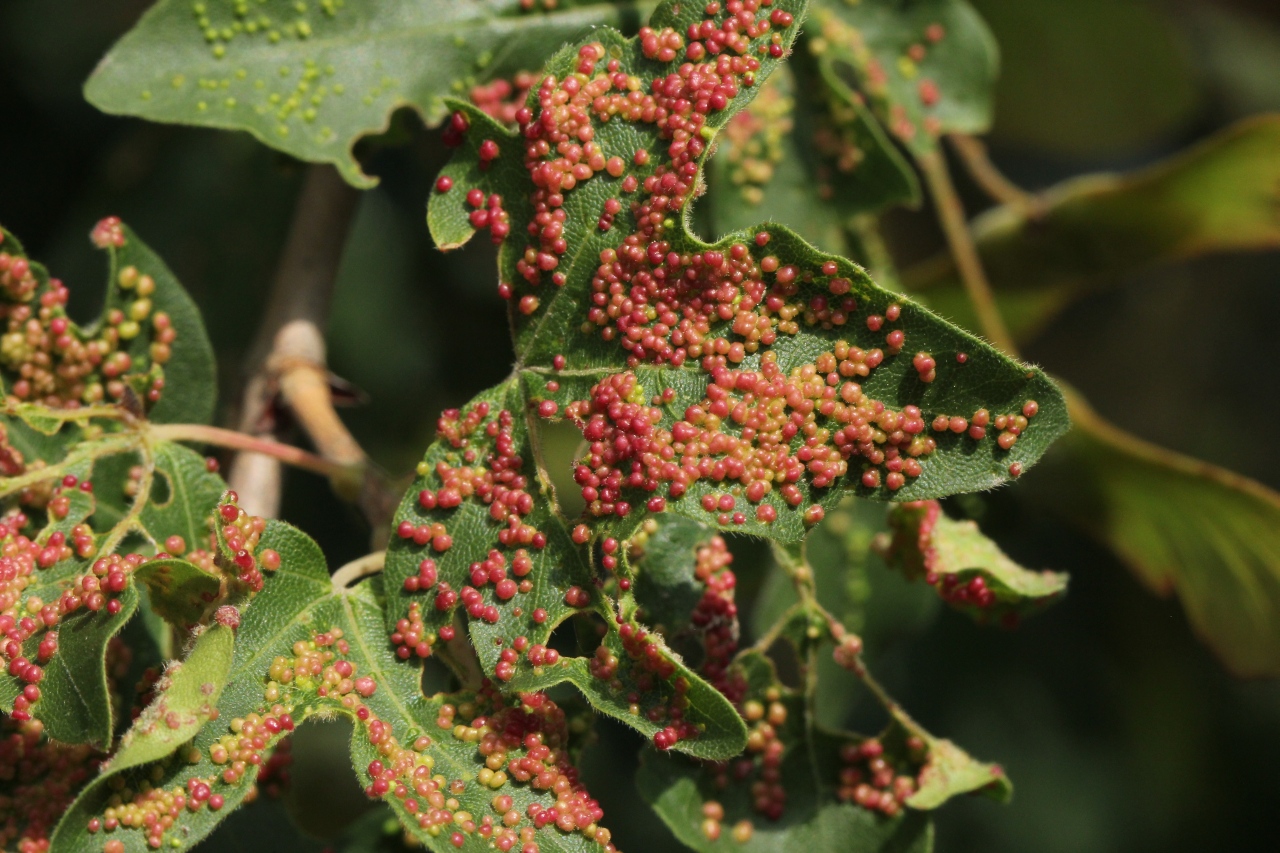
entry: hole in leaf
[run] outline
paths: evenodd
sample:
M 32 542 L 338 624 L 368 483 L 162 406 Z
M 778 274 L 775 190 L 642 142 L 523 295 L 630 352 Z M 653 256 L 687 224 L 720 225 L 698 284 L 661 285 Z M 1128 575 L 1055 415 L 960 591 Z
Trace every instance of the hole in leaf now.
M 309 721 L 298 727 L 292 737 L 292 763 L 286 769 L 290 781 L 283 796 L 289 812 L 300 827 L 310 834 L 323 838 L 334 838 L 349 824 L 369 809 L 370 805 L 351 765 L 349 745 L 353 732 L 352 723 L 345 719 L 321 721 Z M 264 788 L 263 796 L 270 796 Z
M 599 645 L 605 634 L 605 625 L 602 619 L 594 614 L 570 617 L 556 627 L 547 643 L 548 648 L 554 649 L 563 657 L 574 657 L 594 651 Z
M 156 467 L 153 477 L 149 501 L 152 506 L 159 508 L 167 507 L 172 501 L 174 492 L 172 479 L 168 472 Z
M 538 419 L 535 427 L 538 433 L 537 437 L 543 452 L 546 468 L 554 489 L 556 501 L 562 513 L 568 518 L 574 518 L 580 515 L 585 507 L 580 488 L 572 479 L 574 463 L 584 451 L 582 434 L 567 420 L 550 422 Z

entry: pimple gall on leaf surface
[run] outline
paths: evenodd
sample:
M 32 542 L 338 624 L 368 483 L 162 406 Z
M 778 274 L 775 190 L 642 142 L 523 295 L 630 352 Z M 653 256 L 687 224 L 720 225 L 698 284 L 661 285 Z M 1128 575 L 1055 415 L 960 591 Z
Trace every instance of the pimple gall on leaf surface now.
M 109 745 L 115 717 L 105 663 L 109 644 L 139 606 L 138 581 L 147 588 L 148 611 L 184 632 L 198 622 L 219 592 L 206 516 L 226 486 L 193 450 L 147 435 L 150 421 L 207 419 L 212 411 L 214 366 L 211 348 L 194 305 L 162 261 L 117 217 L 107 217 L 94 226 L 89 239 L 109 254 L 110 274 L 102 317 L 82 328 L 66 315 L 69 288 L 28 256 L 14 235 L 0 230 L 0 374 L 5 392 L 0 420 L 0 634 L 0 706 L 18 722 L 40 720 L 47 735 L 61 742 Z
M 510 304 L 520 381 L 541 415 L 571 418 L 590 444 L 575 473 L 595 528 L 625 537 L 646 511 L 674 511 L 727 528 L 792 540 L 803 536 L 805 509 L 832 506 L 846 491 L 879 500 L 914 500 L 997 486 L 1030 467 L 1069 424 L 1061 396 L 1041 370 L 1022 365 L 896 294 L 878 288 L 858 265 L 816 251 L 784 227 L 764 225 L 706 244 L 690 231 L 690 210 L 701 188 L 701 169 L 719 130 L 742 109 L 791 48 L 805 5 L 736 3 L 705 7 L 663 6 L 635 40 L 601 30 L 594 41 L 567 48 L 552 60 L 509 131 L 476 109 L 459 103 L 446 139 L 461 149 L 444 171 L 452 189 L 432 193 L 427 220 L 440 246 L 457 246 L 481 228 L 499 245 L 498 291 Z M 1001 423 L 997 429 L 968 429 L 984 416 Z M 921 372 L 920 353 L 934 363 Z M 1035 418 L 1021 414 L 1034 400 Z
M 218 625 L 203 635 L 176 675 L 166 681 L 151 706 L 198 710 L 195 736 L 184 744 L 161 747 L 166 715 L 144 714 L 124 742 L 129 745 L 79 797 L 53 835 L 53 849 L 91 853 L 185 847 L 202 839 L 237 806 L 253 796 L 282 741 L 308 717 L 341 715 L 353 720 L 351 755 L 367 797 L 387 801 L 410 834 L 432 850 L 538 850 L 556 853 L 614 850 L 600 807 L 581 785 L 569 760 L 569 725 L 564 711 L 540 692 L 501 695 L 492 685 L 429 697 L 422 695 L 420 664 L 400 658 L 385 632 L 380 577 L 351 588 L 334 586 L 316 543 L 290 526 L 236 512 L 246 529 L 261 529 L 259 543 L 280 557 L 276 569 L 264 575 L 260 593 L 242 604 L 231 660 L 217 659 L 225 669 L 225 688 L 205 690 L 209 668 L 200 658 L 206 647 L 226 639 L 233 629 Z M 232 558 L 235 552 L 224 541 L 221 558 Z
M 437 423 L 438 437 L 418 467 L 418 477 L 400 505 L 384 571 L 388 590 L 387 629 L 398 656 L 406 660 L 436 656 L 457 665 L 448 644 L 460 635 L 469 638 L 485 674 L 506 691 L 541 690 L 567 680 L 583 691 L 597 709 L 674 748 L 704 757 L 724 757 L 740 751 L 746 735 L 740 720 L 722 696 L 667 649 L 661 638 L 634 620 L 629 596 L 619 582 L 609 587 L 591 566 L 588 539 L 569 530 L 538 470 L 528 423 L 535 418 L 518 383 L 510 380 L 459 410 L 447 410 Z M 593 620 L 606 631 L 595 657 L 564 657 L 548 644 L 555 628 L 570 618 Z M 617 558 L 606 552 L 604 566 Z

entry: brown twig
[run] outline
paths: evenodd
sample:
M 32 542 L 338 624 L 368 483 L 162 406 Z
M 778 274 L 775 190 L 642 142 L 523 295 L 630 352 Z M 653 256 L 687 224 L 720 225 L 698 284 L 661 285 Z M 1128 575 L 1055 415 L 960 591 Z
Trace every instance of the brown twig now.
M 919 157 L 918 161 L 933 199 L 939 220 L 963 283 L 980 321 L 981 330 L 991 342 L 1011 355 L 1017 355 L 1016 345 L 1000 313 L 996 300 L 968 226 L 965 212 L 950 177 L 943 154 L 939 149 Z
M 973 181 L 995 202 L 1013 207 L 1029 219 L 1036 219 L 1043 214 L 1046 206 L 1040 197 L 1023 189 L 1006 177 L 991 160 L 984 142 L 973 136 L 957 133 L 948 135 L 947 139 Z
M 386 551 L 379 551 L 364 556 L 346 564 L 334 572 L 331 578 L 331 582 L 335 588 L 344 592 L 349 592 L 358 581 L 383 571 L 386 559 Z
M 277 461 L 333 479 L 341 479 L 348 472 L 343 465 L 291 445 L 281 443 L 268 438 L 250 435 L 223 428 L 197 424 L 161 424 L 148 426 L 147 433 L 151 438 L 164 441 L 189 442 L 216 446 L 263 455 Z
M 276 406 L 286 406 L 322 456 L 343 472 L 363 472 L 367 467 L 367 457 L 334 412 L 327 371 L 324 331 L 339 263 L 360 194 L 329 165 L 313 165 L 308 170 L 262 321 L 247 360 L 249 376 L 242 400 L 239 431 L 261 437 L 274 435 L 278 427 L 274 414 Z M 278 514 L 283 473 L 279 459 L 253 452 L 240 452 L 233 463 L 228 480 L 249 512 L 270 517 Z M 356 480 L 340 476 L 334 486 L 351 498 L 359 497 L 361 477 Z

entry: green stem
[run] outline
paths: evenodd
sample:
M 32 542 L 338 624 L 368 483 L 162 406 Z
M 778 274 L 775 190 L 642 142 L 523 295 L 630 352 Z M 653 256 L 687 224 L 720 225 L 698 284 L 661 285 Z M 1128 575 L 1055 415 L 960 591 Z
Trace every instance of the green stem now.
M 972 179 L 993 201 L 1016 208 L 1024 217 L 1033 219 L 1043 215 L 1045 205 L 1040 197 L 1021 188 L 1006 177 L 990 159 L 985 144 L 975 137 L 957 133 L 948 135 L 948 140 Z
M 966 214 L 952 182 L 942 152 L 938 150 L 920 157 L 918 161 L 933 199 L 939 220 L 968 295 L 978 316 L 982 331 L 990 341 L 1010 355 L 1017 356 L 1017 348 L 1000 312 L 967 223 Z

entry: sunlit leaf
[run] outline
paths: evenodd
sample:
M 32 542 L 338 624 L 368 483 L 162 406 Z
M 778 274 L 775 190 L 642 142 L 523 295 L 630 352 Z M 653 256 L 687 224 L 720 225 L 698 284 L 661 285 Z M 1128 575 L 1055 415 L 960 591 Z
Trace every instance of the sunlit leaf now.
M 681 56 L 698 56 L 705 46 L 677 35 L 704 18 L 700 9 L 664 5 L 642 37 L 628 41 L 602 29 L 599 41 L 560 53 L 533 107 L 567 78 L 586 111 L 573 133 L 596 146 L 575 164 L 551 154 L 522 158 L 565 131 L 558 121 L 580 121 L 562 108 L 525 115 L 530 140 L 459 104 L 459 124 L 469 127 L 431 198 L 427 219 L 440 246 L 460 246 L 481 226 L 499 243 L 499 291 L 511 300 L 520 378 L 542 417 L 568 416 L 594 444 L 576 473 L 596 529 L 625 538 L 646 511 L 664 508 L 724 527 L 794 541 L 847 491 L 882 500 L 924 498 L 1000 485 L 1033 463 L 1067 424 L 1061 400 L 1047 378 L 875 284 L 855 264 L 816 252 L 789 230 L 770 227 L 732 234 L 709 246 L 689 233 L 687 219 L 709 140 L 742 108 L 777 61 L 769 52 L 713 79 L 705 62 L 706 111 L 695 109 L 697 94 L 677 71 Z M 631 102 L 633 79 L 624 70 L 661 82 L 659 101 L 685 105 L 689 130 L 645 121 L 642 95 L 634 119 L 600 117 Z M 1041 413 L 1023 436 L 972 438 L 950 427 L 982 410 L 1016 413 L 1034 399 Z M 770 11 L 771 32 L 784 49 L 804 8 L 782 4 Z
M 229 672 L 233 655 L 234 631 L 230 626 L 214 624 L 201 634 L 184 660 L 171 665 L 155 688 L 158 696 L 135 720 L 104 767 L 106 771 L 117 772 L 163 759 L 196 734 L 212 717 Z
M 517 841 L 522 830 L 546 852 L 603 850 L 609 833 L 599 826 L 600 809 L 580 787 L 567 778 L 565 715 L 547 698 L 529 693 L 507 701 L 490 689 L 425 697 L 420 690 L 421 667 L 398 659 L 386 633 L 378 578 L 351 588 L 333 586 L 318 546 L 295 528 L 269 521 L 254 548 L 275 550 L 281 557 L 279 569 L 267 575 L 263 592 L 239 608 L 234 655 L 216 710 L 188 743 L 159 760 L 107 772 L 86 789 L 57 828 L 52 849 L 98 853 L 108 841 L 138 852 L 177 841 L 185 847 L 203 838 L 253 791 L 258 766 L 267 762 L 282 738 L 308 718 L 341 715 L 353 719 L 352 758 L 369 796 L 386 800 L 409 831 L 431 850 L 487 850 L 505 836 Z M 573 823 L 564 828 L 535 814 L 554 806 Z M 146 820 L 147 815 L 173 814 L 172 824 Z M 155 699 L 167 703 L 175 684 Z
M 623 26 L 641 14 L 630 3 L 596 2 L 535 3 L 509 0 L 479 4 L 426 0 L 388 4 L 370 0 L 326 0 L 302 6 L 288 0 L 245 2 L 159 0 L 104 58 L 86 84 L 86 98 L 101 110 L 161 121 L 247 131 L 267 145 L 304 160 L 333 163 L 350 183 L 364 188 L 375 184 L 354 159 L 352 148 L 360 137 L 386 130 L 394 109 L 411 106 L 433 126 L 448 114 L 442 99 L 513 78 L 519 72 L 537 71 L 557 46 L 603 24 Z

